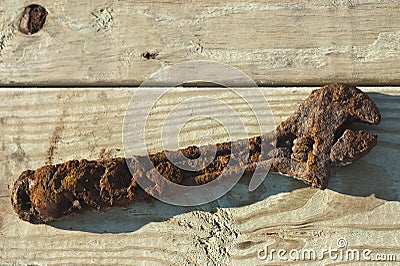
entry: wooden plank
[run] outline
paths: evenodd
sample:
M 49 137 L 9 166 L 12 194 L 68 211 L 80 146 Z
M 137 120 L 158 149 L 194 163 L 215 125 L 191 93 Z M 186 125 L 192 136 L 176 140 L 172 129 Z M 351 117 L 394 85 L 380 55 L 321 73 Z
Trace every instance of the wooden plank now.
M 266 0 L 256 1 L 250 0 L 228 3 L 224 1 L 132 1 L 65 1 L 44 0 L 40 2 L 48 11 L 49 15 L 43 29 L 36 34 L 28 36 L 18 32 L 15 25 L 24 7 L 33 1 L 0 0 L 0 85 L 95 86 L 137 86 L 147 77 L 162 67 L 190 60 L 210 60 L 225 63 L 238 68 L 262 85 L 268 86 L 305 85 L 314 86 L 331 82 L 343 82 L 368 85 L 400 85 L 400 60 L 399 1 L 358 0 L 312 1 Z M 147 52 L 150 60 L 143 58 L 142 54 Z M 151 54 L 158 54 L 155 59 L 151 59 Z
M 28 89 L 1 89 L 0 120 L 1 124 L 0 183 L 0 264 L 37 264 L 41 265 L 64 264 L 207 265 L 262 265 L 268 262 L 257 259 L 257 251 L 267 245 L 271 249 L 299 250 L 314 249 L 319 253 L 324 248 L 337 248 L 337 239 L 345 238 L 350 249 L 372 249 L 371 262 L 363 260 L 363 265 L 376 265 L 376 254 L 395 254 L 400 259 L 399 189 L 400 117 L 400 88 L 390 87 L 365 87 L 380 109 L 384 120 L 378 127 L 362 126 L 365 130 L 379 135 L 379 143 L 371 153 L 351 166 L 335 170 L 328 189 L 322 191 L 306 187 L 294 179 L 271 174 L 255 192 L 249 193 L 245 179 L 226 195 L 215 202 L 194 208 L 172 206 L 162 203 L 142 204 L 90 213 L 57 222 L 51 225 L 32 225 L 18 219 L 12 210 L 9 197 L 10 187 L 21 172 L 26 169 L 34 169 L 48 162 L 56 163 L 71 159 L 94 158 L 123 155 L 121 136 L 124 112 L 131 97 L 137 89 Z M 169 94 L 164 97 L 156 108 L 148 131 L 154 131 L 174 106 L 187 96 L 206 95 L 210 97 L 222 98 L 240 113 L 252 136 L 258 132 L 252 125 L 254 120 L 243 101 L 237 101 L 227 89 L 202 89 Z M 268 100 L 277 123 L 290 115 L 313 88 L 263 88 L 262 92 Z M 207 136 L 216 141 L 226 140 L 226 135 L 218 124 L 196 119 L 181 131 L 182 145 L 197 144 L 202 136 Z M 314 263 L 321 265 L 351 264 L 355 261 L 333 260 L 326 256 Z M 160 150 L 157 134 L 149 134 L 150 150 Z M 219 107 L 211 104 L 208 108 L 217 112 Z M 276 257 L 272 264 L 282 264 Z M 296 261 L 301 266 L 310 262 Z

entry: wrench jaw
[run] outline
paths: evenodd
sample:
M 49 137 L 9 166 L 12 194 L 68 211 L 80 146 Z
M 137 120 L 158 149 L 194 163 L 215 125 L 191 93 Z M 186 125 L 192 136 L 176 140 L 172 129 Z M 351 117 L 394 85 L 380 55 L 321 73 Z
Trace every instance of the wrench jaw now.
M 351 117 L 351 121 L 360 122 L 373 125 L 378 125 L 381 121 L 381 115 L 377 106 L 368 95 L 364 93 L 360 90 L 352 86 L 353 92 L 353 97 L 346 101 L 342 103 L 345 107 L 347 112 Z
M 333 146 L 330 152 L 331 167 L 341 167 L 346 166 L 361 158 L 369 152 L 376 146 L 377 142 L 377 136 L 366 133 L 360 130 L 354 131 L 356 130 L 347 129 L 343 134 L 337 141 Z

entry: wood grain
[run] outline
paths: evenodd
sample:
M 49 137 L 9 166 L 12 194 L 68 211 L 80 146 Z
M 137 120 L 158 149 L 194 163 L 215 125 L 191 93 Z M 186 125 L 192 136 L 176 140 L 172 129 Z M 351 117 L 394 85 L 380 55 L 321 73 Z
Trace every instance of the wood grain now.
M 163 67 L 189 60 L 210 60 L 225 63 L 236 67 L 264 86 L 309 85 L 314 86 L 332 82 L 342 82 L 373 85 L 400 85 L 400 79 L 400 30 L 399 1 L 357 0 L 314 1 L 264 0 L 256 1 L 250 0 L 228 3 L 224 1 L 155 1 L 151 0 L 141 1 L 89 1 L 43 0 L 39 3 L 47 9 L 49 14 L 43 29 L 34 35 L 25 35 L 17 31 L 16 24 L 25 6 L 36 1 L 0 0 L 0 86 L 38 86 L 137 86 L 150 75 Z
M 215 202 L 197 207 L 183 207 L 171 206 L 160 202 L 136 204 L 131 206 L 88 213 L 48 225 L 32 225 L 19 220 L 12 210 L 9 197 L 11 184 L 23 170 L 37 168 L 48 162 L 56 163 L 71 159 L 123 156 L 122 136 L 122 126 L 125 110 L 129 101 L 137 89 L 130 88 L 88 89 L 2 89 L 0 111 L 1 132 L 0 137 L 0 264 L 27 264 L 50 265 L 68 264 L 183 265 L 247 265 L 284 264 L 280 261 L 262 261 L 257 258 L 257 251 L 266 245 L 270 248 L 291 250 L 336 248 L 338 238 L 346 238 L 349 248 L 371 249 L 373 253 L 397 254 L 397 263 L 400 257 L 399 215 L 400 211 L 399 171 L 398 159 L 400 151 L 400 89 L 395 87 L 364 87 L 380 108 L 383 122 L 377 127 L 361 126 L 364 130 L 380 135 L 378 145 L 371 153 L 351 166 L 335 170 L 328 189 L 323 191 L 308 188 L 292 178 L 271 174 L 255 192 L 249 193 L 247 189 L 247 180 L 243 180 L 229 193 Z M 245 102 L 232 96 L 229 89 L 188 90 L 167 94 L 156 106 L 149 122 L 149 150 L 160 150 L 159 126 L 166 116 L 182 99 L 204 95 L 224 100 L 239 113 L 251 135 L 258 134 L 254 119 Z M 277 123 L 290 115 L 313 88 L 263 88 L 262 92 L 270 105 Z M 198 119 L 182 126 L 180 145 L 198 144 L 202 137 L 207 136 L 216 141 L 226 140 L 227 136 L 224 128 L 208 119 Z M 326 256 L 322 259 L 312 263 L 316 265 L 354 264 L 354 261 L 335 261 Z M 218 114 L 219 106 L 211 104 L 206 107 Z M 363 265 L 377 265 L 374 256 L 372 261 L 362 261 Z M 238 121 L 233 121 L 224 126 L 236 126 Z M 297 261 L 297 265 L 310 265 L 305 261 Z M 145 99 L 139 109 L 147 104 Z

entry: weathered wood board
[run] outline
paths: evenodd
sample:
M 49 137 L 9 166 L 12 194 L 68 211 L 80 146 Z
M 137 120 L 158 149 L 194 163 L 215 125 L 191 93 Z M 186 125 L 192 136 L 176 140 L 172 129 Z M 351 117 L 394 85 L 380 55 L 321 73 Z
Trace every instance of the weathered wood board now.
M 0 0 L 0 85 L 95 86 L 136 86 L 161 67 L 189 60 L 213 60 L 234 66 L 252 77 L 258 84 L 267 86 L 308 85 L 314 86 L 334 82 L 345 82 L 360 85 L 400 85 L 400 30 L 399 1 L 358 0 L 310 1 L 269 0 L 232 2 L 220 1 L 136 1 L 132 0 L 120 1 L 89 1 L 43 0 L 39 2 L 48 10 L 47 20 L 42 30 L 33 35 L 24 35 L 17 30 L 16 24 L 24 7 L 37 1 Z M 148 60 L 141 55 L 149 52 Z M 156 54 L 152 60 L 150 54 Z
M 11 265 L 95 264 L 158 265 L 275 265 L 286 263 L 276 258 L 273 262 L 257 259 L 258 250 L 266 245 L 271 249 L 299 250 L 314 249 L 319 252 L 324 248 L 337 248 L 337 240 L 344 238 L 351 249 L 370 249 L 372 261 L 331 260 L 327 254 L 319 261 L 295 261 L 297 265 L 340 265 L 344 264 L 371 265 L 397 265 L 400 258 L 400 190 L 400 165 L 398 161 L 400 150 L 400 89 L 393 87 L 363 87 L 381 108 L 382 122 L 378 127 L 362 126 L 364 130 L 380 135 L 378 145 L 371 153 L 351 166 L 335 170 L 328 189 L 322 191 L 305 187 L 300 182 L 288 177 L 270 174 L 259 189 L 251 193 L 247 191 L 246 182 L 242 182 L 222 198 L 207 205 L 194 208 L 175 207 L 162 203 L 142 204 L 90 213 L 57 222 L 51 225 L 32 225 L 18 219 L 11 208 L 9 194 L 13 182 L 23 170 L 37 168 L 46 163 L 56 163 L 71 159 L 91 159 L 123 155 L 122 138 L 122 124 L 126 107 L 136 88 L 83 89 L 0 89 L 0 121 L 1 125 L 0 144 L 0 264 Z M 289 116 L 313 88 L 262 88 L 263 92 L 270 105 L 277 123 Z M 206 135 L 216 141 L 226 140 L 226 135 L 219 125 L 208 120 L 195 120 L 186 125 L 181 132 L 182 146 L 196 144 Z M 205 94 L 210 97 L 222 98 L 240 113 L 251 135 L 257 134 L 251 114 L 246 111 L 246 104 L 230 97 L 226 89 L 188 90 L 188 94 L 194 96 Z M 149 126 L 149 132 L 155 131 L 169 111 L 184 97 L 184 93 L 167 94 L 156 111 Z M 397 255 L 397 262 L 378 263 L 377 254 Z M 155 134 L 149 134 L 150 150 L 159 150 L 159 144 Z M 217 112 L 218 106 L 212 105 L 206 107 Z

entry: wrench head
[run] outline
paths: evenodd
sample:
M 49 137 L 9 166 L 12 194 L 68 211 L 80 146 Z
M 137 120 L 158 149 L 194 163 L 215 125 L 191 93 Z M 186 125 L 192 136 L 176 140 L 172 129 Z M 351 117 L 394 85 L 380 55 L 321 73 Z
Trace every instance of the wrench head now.
M 283 154 L 288 158 L 280 158 L 282 162 L 277 167 L 279 172 L 286 173 L 314 187 L 323 189 L 327 187 L 330 174 L 330 167 L 347 165 L 367 154 L 377 143 L 377 137 L 361 131 L 354 131 L 347 128 L 352 122 L 360 122 L 370 124 L 380 124 L 381 116 L 378 108 L 368 95 L 353 86 L 337 83 L 328 85 L 312 92 L 308 98 L 302 103 L 294 114 L 278 126 L 277 131 L 278 144 L 277 142 L 278 155 Z

